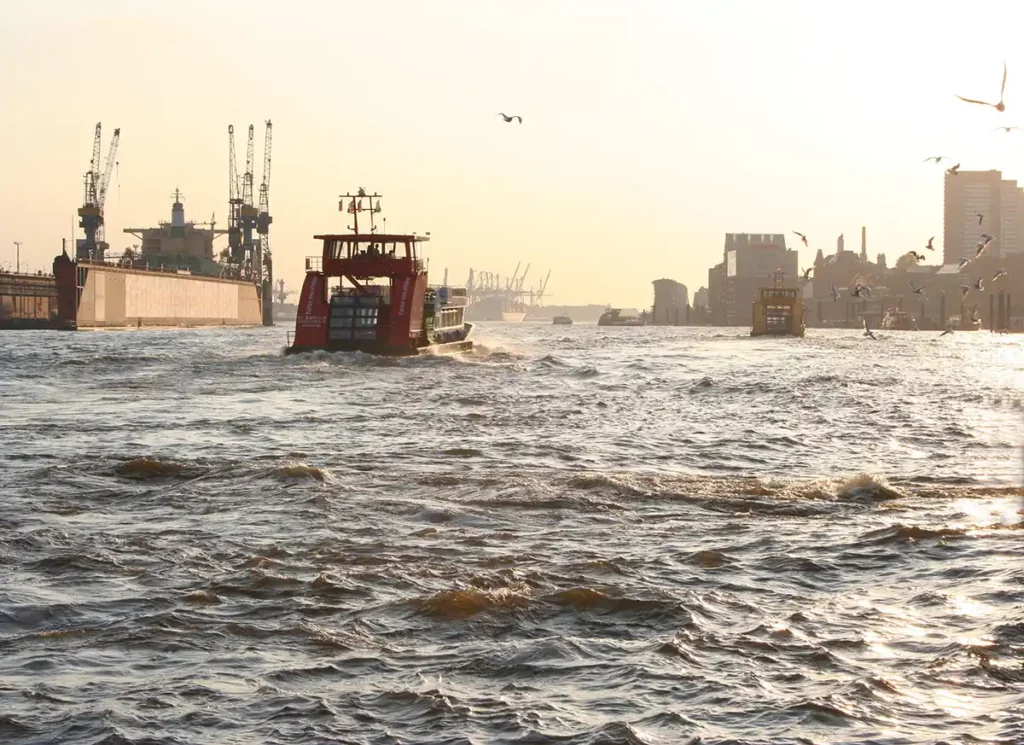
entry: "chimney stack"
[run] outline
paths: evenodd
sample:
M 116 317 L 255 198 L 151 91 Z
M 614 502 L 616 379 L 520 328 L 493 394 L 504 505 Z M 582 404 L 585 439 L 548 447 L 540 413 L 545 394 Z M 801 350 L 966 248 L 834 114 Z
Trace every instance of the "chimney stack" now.
M 866 236 L 866 226 L 862 226 L 861 245 L 861 259 L 867 262 Z

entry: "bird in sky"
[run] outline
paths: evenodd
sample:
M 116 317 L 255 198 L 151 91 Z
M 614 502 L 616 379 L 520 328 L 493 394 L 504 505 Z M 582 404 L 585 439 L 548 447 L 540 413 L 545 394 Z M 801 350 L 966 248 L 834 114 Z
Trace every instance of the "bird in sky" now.
M 976 249 L 976 253 L 975 258 L 980 257 L 987 247 L 989 243 L 985 242 L 979 242 Z
M 984 219 L 984 215 L 982 213 L 976 212 L 975 215 L 978 219 L 978 224 L 981 225 Z
M 952 159 L 948 156 L 932 156 L 925 158 L 923 162 L 927 162 L 931 161 L 937 164 L 943 160 Z
M 986 245 L 996 239 L 994 237 L 986 233 L 983 233 L 979 236 Z
M 997 131 L 1001 130 L 1007 133 L 1011 131 L 1020 130 L 1020 128 L 1016 126 L 1000 126 L 1002 127 L 997 127 L 992 131 Z
M 974 288 L 980 291 L 984 290 L 983 280 L 982 278 L 978 278 L 974 285 Z
M 909 255 L 919 262 L 924 261 L 926 257 L 922 255 L 913 250 L 909 252 Z
M 962 257 L 959 261 L 959 266 L 958 268 L 962 269 L 963 267 L 971 262 L 971 259 L 966 257 Z
M 795 234 L 799 236 L 806 248 L 808 246 L 808 242 L 807 237 L 803 234 L 797 231 L 793 231 L 794 233 Z
M 946 170 L 947 175 L 957 175 L 960 165 L 959 163 L 958 163 Z
M 867 286 L 860 283 L 857 283 L 854 288 L 852 294 L 855 297 L 862 297 L 862 293 L 869 298 L 871 294 L 871 288 Z
M 960 287 L 962 294 L 962 298 L 966 298 L 971 288 L 970 285 L 962 284 L 961 283 Z
M 940 338 L 946 335 L 954 334 L 952 329 L 945 329 L 939 336 Z
M 802 270 L 803 272 L 804 278 L 805 280 L 809 280 L 810 276 L 814 269 L 814 267 L 813 267 L 806 269 Z
M 518 115 L 512 115 L 510 116 L 503 113 L 498 113 L 497 116 L 501 116 L 506 123 L 510 123 L 514 120 L 518 120 L 518 123 L 522 124 L 522 117 Z
M 1003 269 L 999 269 L 993 276 L 991 281 L 996 281 L 1001 277 L 1006 275 L 1007 271 Z
M 913 283 L 908 283 L 914 294 L 919 294 L 917 295 L 923 294 L 923 290 L 924 290 L 926 286 L 918 287 Z
M 841 296 L 837 289 L 836 285 L 833 282 L 832 286 L 831 293 L 834 302 L 837 302 L 840 296 Z
M 867 318 L 864 318 L 864 330 L 863 335 L 872 339 L 877 340 L 874 334 L 870 329 L 867 322 Z
M 1004 71 L 1003 75 L 999 102 L 994 104 L 978 100 L 970 99 L 957 95 L 956 97 L 965 102 L 975 104 L 983 105 L 992 107 L 1001 112 L 1005 111 L 1005 106 L 1003 98 L 1007 75 L 1007 70 L 1005 60 L 1004 62 Z
M 926 247 L 925 245 L 926 250 L 930 250 L 934 251 L 935 250 L 933 246 L 934 236 L 928 240 Z

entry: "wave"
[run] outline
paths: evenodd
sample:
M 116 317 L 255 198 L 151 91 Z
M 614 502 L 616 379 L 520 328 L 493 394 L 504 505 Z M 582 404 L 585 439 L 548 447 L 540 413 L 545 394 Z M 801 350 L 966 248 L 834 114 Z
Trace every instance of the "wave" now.
M 968 535 L 967 530 L 958 528 L 926 528 L 921 526 L 897 524 L 884 528 L 871 531 L 861 536 L 861 541 L 870 543 L 885 544 L 914 543 L 929 540 L 942 540 L 954 538 L 962 538 Z
M 222 603 L 221 598 L 214 593 L 207 590 L 196 590 L 186 594 L 183 599 L 187 602 L 200 605 L 214 605 Z
M 451 448 L 441 451 L 442 455 L 453 457 L 462 457 L 466 458 L 475 457 L 479 457 L 483 455 L 482 451 L 474 448 L 460 447 Z
M 325 469 L 300 463 L 276 467 L 273 471 L 273 475 L 280 480 L 288 481 L 301 480 L 312 480 L 320 482 L 327 482 L 331 480 L 330 473 Z
M 525 606 L 530 598 L 530 590 L 525 587 L 517 588 L 500 587 L 491 589 L 466 588 L 440 591 L 423 600 L 415 601 L 415 606 L 428 615 L 445 619 L 464 620 L 483 612 L 499 609 L 513 609 Z
M 728 555 L 723 552 L 712 550 L 701 550 L 691 554 L 684 560 L 688 563 L 704 568 L 715 568 L 723 566 L 733 561 Z
M 124 478 L 136 480 L 163 479 L 185 476 L 186 469 L 184 465 L 175 462 L 146 457 L 140 457 L 131 459 L 118 465 L 114 469 L 114 473 Z

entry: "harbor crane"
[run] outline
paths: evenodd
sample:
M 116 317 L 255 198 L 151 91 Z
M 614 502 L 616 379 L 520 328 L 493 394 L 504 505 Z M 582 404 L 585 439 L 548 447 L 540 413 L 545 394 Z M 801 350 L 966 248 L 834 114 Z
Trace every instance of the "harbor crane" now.
M 80 218 L 79 226 L 85 231 L 85 238 L 78 240 L 76 250 L 76 259 L 81 259 L 102 261 L 108 245 L 104 242 L 104 216 L 103 209 L 119 142 L 120 128 L 115 129 L 110 143 L 106 161 L 102 165 L 100 160 L 102 127 L 100 123 L 96 123 L 90 167 L 85 176 L 85 192 L 82 206 L 77 210 Z
M 269 211 L 269 196 L 272 124 L 267 119 L 264 145 L 263 178 L 258 190 L 258 206 L 254 203 L 255 127 L 249 124 L 247 136 L 245 169 L 239 177 L 235 152 L 233 125 L 229 125 L 229 249 L 230 263 L 238 268 L 241 276 L 261 284 L 262 290 L 264 325 L 272 325 L 272 299 L 274 287 L 269 236 L 269 227 L 272 221 Z
M 263 279 L 266 295 L 270 294 L 269 289 L 274 286 L 272 258 L 269 235 L 269 227 L 273 220 L 269 212 L 269 192 L 271 168 L 272 136 L 272 121 L 267 119 L 265 133 L 263 172 L 262 179 L 259 189 L 259 203 L 256 221 L 256 229 L 259 236 L 260 250 L 262 257 Z M 283 292 L 283 281 L 281 287 Z
M 552 272 L 549 270 L 543 282 L 539 284 L 536 290 L 530 289 L 530 306 L 536 305 L 541 306 L 543 305 L 543 299 L 546 295 L 546 289 Z
M 229 145 L 229 205 L 228 234 L 230 262 L 241 265 L 243 259 L 241 245 L 240 210 L 242 205 L 241 186 L 238 178 L 234 139 L 234 125 L 228 125 Z

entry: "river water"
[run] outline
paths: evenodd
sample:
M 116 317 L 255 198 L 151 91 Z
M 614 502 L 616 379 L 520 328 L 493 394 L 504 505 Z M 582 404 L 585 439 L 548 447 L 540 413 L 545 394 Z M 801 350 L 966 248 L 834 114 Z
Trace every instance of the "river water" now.
M 4 333 L 0 349 L 0 742 L 105 744 L 366 743 L 1024 743 L 1024 516 L 1021 505 L 1024 338 L 980 333 L 881 332 L 876 342 L 851 331 L 810 331 L 806 339 L 750 340 L 742 330 L 483 324 L 473 355 L 402 360 L 327 354 L 283 358 L 284 329 Z

